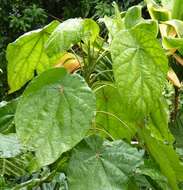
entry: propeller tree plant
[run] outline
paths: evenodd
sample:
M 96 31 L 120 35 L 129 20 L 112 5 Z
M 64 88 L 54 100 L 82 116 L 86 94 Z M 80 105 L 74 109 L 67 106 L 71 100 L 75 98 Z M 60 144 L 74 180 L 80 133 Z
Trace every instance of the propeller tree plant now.
M 134 6 L 121 13 L 115 3 L 115 15 L 111 17 L 106 16 L 99 22 L 103 22 L 108 30 L 107 36 L 102 38 L 99 24 L 91 19 L 76 18 L 67 20 L 61 23 L 54 21 L 43 28 L 29 32 L 21 36 L 14 42 L 9 44 L 7 48 L 9 94 L 13 93 L 24 87 L 25 89 L 21 96 L 10 102 L 1 102 L 0 107 L 0 170 L 0 186 L 5 189 L 24 189 L 103 190 L 160 189 L 167 189 L 177 190 L 182 189 L 183 175 L 183 167 L 181 159 L 181 147 L 176 149 L 177 136 L 169 130 L 170 116 L 170 110 L 165 95 L 165 88 L 169 79 L 176 88 L 181 88 L 181 80 L 172 65 L 181 63 L 182 41 L 181 36 L 182 28 L 181 14 L 174 13 L 179 7 L 180 2 L 176 1 L 169 4 L 169 1 L 162 1 L 162 4 L 158 4 L 153 1 L 147 1 L 147 6 L 152 19 L 143 19 L 141 6 Z

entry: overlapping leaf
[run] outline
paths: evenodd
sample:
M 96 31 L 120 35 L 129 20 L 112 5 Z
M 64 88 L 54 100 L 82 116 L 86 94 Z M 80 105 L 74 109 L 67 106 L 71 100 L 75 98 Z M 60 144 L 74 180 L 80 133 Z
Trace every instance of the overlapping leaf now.
M 41 165 L 46 165 L 55 161 L 63 152 L 67 151 L 77 144 L 78 142 L 82 140 L 91 125 L 95 109 L 95 96 L 82 78 L 78 75 L 69 75 L 63 67 L 46 71 L 39 76 L 38 78 L 34 79 L 25 91 L 18 105 L 15 117 L 15 121 L 17 133 L 23 144 L 27 146 L 30 150 L 35 150 L 38 159 Z
M 169 144 L 165 144 L 151 136 L 150 131 L 144 128 L 142 128 L 139 132 L 139 136 L 143 139 L 150 153 L 159 165 L 162 172 L 167 178 L 170 185 L 173 190 L 178 190 L 178 182 L 183 180 L 183 166 L 180 162 L 178 156 L 173 148 L 173 146 Z
M 72 190 L 95 190 L 93 189 L 102 190 L 122 190 L 120 189 L 127 190 L 128 188 L 128 183 L 131 177 L 135 171 L 137 167 L 139 167 L 143 162 L 142 158 L 143 156 L 143 152 L 139 152 L 137 149 L 132 147 L 128 144 L 120 140 L 112 142 L 106 141 L 97 136 L 91 136 L 83 140 L 74 150 L 69 164 L 67 173 L 69 189 Z
M 71 19 L 67 20 L 59 25 L 54 31 L 50 37 L 46 45 L 47 51 L 47 52 L 50 57 L 55 55 L 59 53 L 62 53 L 66 51 L 74 45 L 81 41 L 82 40 L 86 42 L 89 41 L 93 42 L 95 40 L 99 33 L 99 27 L 96 23 L 96 22 L 90 19 L 84 19 L 77 18 L 79 19 Z

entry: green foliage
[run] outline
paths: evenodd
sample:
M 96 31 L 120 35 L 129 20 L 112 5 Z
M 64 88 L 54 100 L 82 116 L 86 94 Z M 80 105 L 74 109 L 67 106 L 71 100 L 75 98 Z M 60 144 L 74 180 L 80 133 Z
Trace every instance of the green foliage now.
M 151 0 L 147 0 L 147 7 L 152 18 L 147 20 L 142 17 L 142 8 L 138 6 L 131 7 L 125 12 L 121 13 L 119 8 L 114 3 L 114 16 L 102 18 L 108 30 L 107 37 L 102 37 L 98 23 L 91 19 L 72 18 L 61 23 L 54 21 L 43 28 L 29 32 L 21 36 L 14 42 L 8 45 L 6 54 L 8 61 L 8 81 L 10 88 L 10 93 L 17 91 L 27 84 L 20 97 L 10 102 L 0 102 L 0 184 L 2 188 L 33 190 L 42 189 L 87 190 L 126 190 L 137 189 L 180 190 L 183 182 L 182 141 L 180 137 L 182 132 L 182 115 L 179 111 L 179 92 L 181 77 L 180 73 L 172 66 L 176 64 L 182 64 L 182 20 L 172 20 L 172 9 L 166 0 L 158 4 Z M 169 93 L 168 85 L 175 89 L 174 103 L 166 103 Z M 167 85 L 167 75 L 172 84 Z
M 159 98 L 161 95 L 166 78 L 166 73 L 168 69 L 168 65 L 166 57 L 158 41 L 153 36 L 151 32 L 144 30 L 142 26 L 138 24 L 138 26 L 129 30 L 120 31 L 114 38 L 111 46 L 111 50 L 113 62 L 113 69 L 115 78 L 120 91 L 121 91 L 122 105 L 130 116 L 135 119 L 141 119 L 149 114 L 153 110 L 154 104 Z M 150 77 L 155 75 L 158 77 Z
M 92 42 L 95 41 L 96 38 L 99 34 L 99 27 L 93 20 L 89 19 L 84 19 L 86 20 L 80 19 L 70 19 L 60 24 L 55 30 L 48 40 L 47 44 L 46 45 L 47 51 L 50 56 L 55 55 L 53 54 L 63 53 L 72 47 L 73 44 L 77 44 L 78 43 L 82 40 L 87 42 L 88 40 Z
M 15 91 L 20 89 L 24 84 L 33 78 L 35 69 L 38 73 L 40 73 L 49 68 L 50 64 L 49 58 L 48 57 L 44 48 L 46 42 L 49 36 L 58 24 L 57 20 L 53 22 L 46 26 L 42 29 L 36 30 L 25 34 L 19 38 L 14 42 L 9 44 L 7 48 L 8 74 L 8 82 L 10 89 L 9 93 L 11 93 Z
M 15 123 L 18 135 L 24 145 L 31 150 L 35 150 L 36 156 L 41 166 L 50 164 L 57 160 L 62 153 L 67 151 L 76 145 L 85 135 L 92 123 L 95 109 L 95 98 L 93 94 L 82 79 L 77 75 L 69 76 L 63 68 L 46 71 L 31 82 L 24 92 L 22 98 L 18 104 L 15 119 Z
M 96 127 L 99 128 L 103 129 L 112 136 L 113 139 L 127 138 L 125 139 L 129 140 L 133 137 L 136 132 L 135 124 L 131 122 L 126 122 L 126 116 L 123 112 L 123 110 L 121 106 L 122 104 L 121 98 L 118 90 L 116 87 L 113 83 L 106 83 L 102 88 L 96 89 L 97 107 L 96 123 Z
M 138 152 L 138 150 L 132 147 L 126 143 L 120 140 L 111 142 L 105 141 L 101 138 L 97 136 L 90 136 L 82 141 L 74 150 L 69 164 L 67 173 L 68 177 L 69 189 L 72 190 L 86 190 L 84 189 L 92 190 L 96 189 L 103 190 L 107 189 L 114 190 L 122 189 L 126 190 L 128 186 L 128 182 L 130 178 L 136 170 L 143 162 L 142 158 L 143 156 L 143 151 Z
M 6 102 L 4 101 L 0 103 L 0 131 L 2 134 L 6 134 L 10 132 L 14 132 L 14 115 L 16 110 L 16 106 L 18 101 L 18 99 L 15 99 L 9 102 Z
M 0 21 L 1 19 L 0 26 L 1 30 L 0 31 L 0 81 L 0 100 L 5 100 L 7 95 L 8 88 L 7 79 L 6 81 L 7 75 L 7 71 L 6 66 L 7 66 L 5 54 L 5 50 L 7 45 L 14 40 L 20 35 L 25 32 L 31 29 L 36 29 L 40 27 L 46 23 L 47 17 L 46 12 L 41 8 L 40 7 L 40 3 L 37 1 L 17 0 L 13 1 L 9 0 L 0 0 Z

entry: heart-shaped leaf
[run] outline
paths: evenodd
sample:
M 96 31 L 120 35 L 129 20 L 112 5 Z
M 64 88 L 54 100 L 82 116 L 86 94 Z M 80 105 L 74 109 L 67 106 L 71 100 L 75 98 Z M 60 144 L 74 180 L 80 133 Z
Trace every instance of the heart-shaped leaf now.
M 72 75 L 68 74 L 64 68 L 56 68 L 44 72 L 38 77 L 33 80 L 24 92 L 17 107 L 15 118 L 15 122 L 18 136 L 24 145 L 35 151 L 41 166 L 46 165 L 54 162 L 63 152 L 67 151 L 76 145 L 80 140 L 81 142 L 92 123 L 95 109 L 95 96 L 82 78 L 78 74 Z
M 132 147 L 128 144 L 120 140 L 112 142 L 107 141 L 103 141 L 103 139 L 97 136 L 90 136 L 81 142 L 74 150 L 69 164 L 67 173 L 69 189 L 72 190 L 107 190 L 127 190 L 128 184 L 130 178 L 138 167 L 143 163 L 142 159 L 143 155 L 143 151 L 139 152 L 137 149 Z

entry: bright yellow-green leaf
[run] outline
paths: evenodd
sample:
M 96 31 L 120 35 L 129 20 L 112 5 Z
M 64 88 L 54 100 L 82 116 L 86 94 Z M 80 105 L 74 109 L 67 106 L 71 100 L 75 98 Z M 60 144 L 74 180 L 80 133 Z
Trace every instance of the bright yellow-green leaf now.
M 42 29 L 40 29 L 33 31 L 27 33 L 18 38 L 15 42 L 9 44 L 7 49 L 8 71 L 8 83 L 10 88 L 9 93 L 11 93 L 18 90 L 30 80 L 34 77 L 34 72 L 40 73 L 49 68 L 50 66 L 49 59 L 45 51 L 44 47 L 45 43 L 52 32 L 58 24 L 58 21 L 53 21 L 53 22 L 46 26 Z

